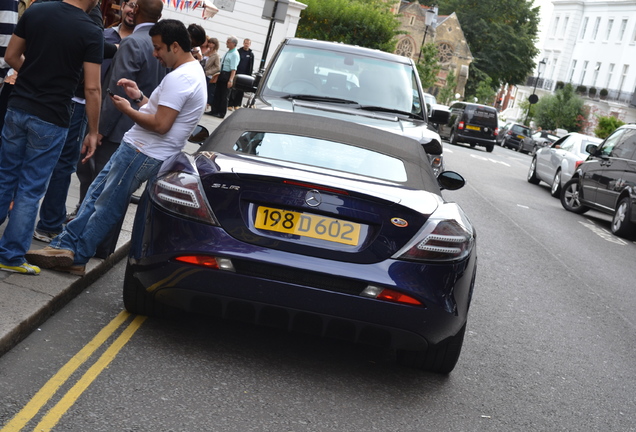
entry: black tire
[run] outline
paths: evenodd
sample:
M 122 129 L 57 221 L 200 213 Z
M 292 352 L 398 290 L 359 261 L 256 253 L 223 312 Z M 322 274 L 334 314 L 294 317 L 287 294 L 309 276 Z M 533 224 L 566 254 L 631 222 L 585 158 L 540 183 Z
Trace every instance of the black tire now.
M 629 238 L 634 234 L 634 224 L 630 223 L 631 217 L 631 197 L 626 197 L 621 199 L 616 207 L 611 225 L 611 232 L 618 236 Z
M 538 149 L 536 145 L 534 145 L 532 150 L 530 154 L 531 156 L 535 156 L 537 152 Z
M 522 143 L 519 143 L 518 147 L 516 149 L 517 152 L 522 153 L 523 153 L 523 148 Z
M 507 141 L 505 137 L 501 140 L 500 144 L 502 147 L 507 148 Z
M 581 214 L 587 212 L 589 208 L 581 203 L 579 196 L 579 190 L 580 186 L 578 180 L 579 179 L 572 179 L 566 183 L 562 189 L 560 197 L 561 203 L 564 208 L 569 211 L 577 214 Z
M 452 130 L 449 138 L 449 142 L 454 145 L 457 145 L 457 136 L 455 130 Z
M 134 314 L 143 315 L 151 317 L 166 318 L 171 317 L 177 314 L 177 309 L 168 306 L 158 302 L 154 299 L 153 295 L 147 291 L 133 275 L 132 267 L 127 263 L 123 286 L 123 299 L 126 310 Z
M 494 148 L 494 144 L 490 144 L 486 145 L 486 151 L 490 153 L 491 152 L 493 152 Z
M 533 158 L 531 162 L 527 176 L 527 181 L 532 184 L 539 184 L 540 180 L 539 179 L 536 175 L 536 158 Z
M 466 324 L 464 324 L 457 334 L 446 339 L 435 345 L 430 345 L 426 351 L 397 350 L 397 356 L 398 362 L 409 367 L 413 367 L 435 373 L 446 374 L 450 373 L 456 365 L 460 355 L 466 328 Z
M 558 169 L 554 176 L 553 181 L 550 192 L 552 197 L 556 198 L 560 197 L 561 191 L 561 171 L 562 170 Z

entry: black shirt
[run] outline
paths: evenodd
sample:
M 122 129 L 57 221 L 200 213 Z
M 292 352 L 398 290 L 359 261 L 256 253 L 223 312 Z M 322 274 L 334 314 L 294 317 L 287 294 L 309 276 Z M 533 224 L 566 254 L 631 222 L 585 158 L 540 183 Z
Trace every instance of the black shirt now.
M 70 120 L 70 103 L 80 78 L 80 72 L 83 62 L 101 64 L 103 56 L 103 33 L 100 27 L 81 9 L 67 3 L 55 1 L 36 4 L 27 9 L 18 23 L 14 33 L 26 41 L 25 60 L 21 68 L 8 104 L 9 108 L 18 108 L 45 121 L 63 127 L 68 127 Z

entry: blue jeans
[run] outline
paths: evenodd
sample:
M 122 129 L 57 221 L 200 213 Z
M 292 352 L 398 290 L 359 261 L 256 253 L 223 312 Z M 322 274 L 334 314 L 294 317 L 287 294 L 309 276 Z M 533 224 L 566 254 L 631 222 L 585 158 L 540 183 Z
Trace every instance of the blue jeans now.
M 162 161 L 147 156 L 128 143 L 122 142 L 108 163 L 95 179 L 89 188 L 86 196 L 80 207 L 76 218 L 69 222 L 64 229 L 51 243 L 51 247 L 73 251 L 75 255 L 74 265 L 85 265 L 95 253 L 97 246 L 104 240 L 111 230 L 125 214 L 132 194 L 142 183 L 156 175 L 162 163 Z
M 40 219 L 36 227 L 39 230 L 56 234 L 61 232 L 66 219 L 66 202 L 72 175 L 75 171 L 79 160 L 82 144 L 86 133 L 87 121 L 85 105 L 77 102 L 71 102 L 71 119 L 67 136 L 62 151 L 51 176 L 47 190 L 40 206 Z
M 7 218 L 9 206 L 13 199 L 14 205 L 9 217 L 9 221 L 0 240 L 0 262 L 6 265 L 16 266 L 25 263 L 24 253 L 30 248 L 39 202 L 46 190 L 49 179 L 61 152 L 68 129 L 46 122 L 35 116 L 20 110 L 8 108 L 2 133 L 2 145 L 0 149 L 0 225 Z

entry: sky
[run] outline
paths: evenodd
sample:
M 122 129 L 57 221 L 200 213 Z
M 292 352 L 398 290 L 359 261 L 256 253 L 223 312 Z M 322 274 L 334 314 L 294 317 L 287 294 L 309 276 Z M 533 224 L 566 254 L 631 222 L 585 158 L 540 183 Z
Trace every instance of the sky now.
M 553 10 L 552 0 L 534 0 L 533 5 L 540 7 L 540 18 L 538 38 L 538 43 L 537 47 L 542 51 L 544 38 L 546 36 L 549 24 L 550 24 L 552 10 Z

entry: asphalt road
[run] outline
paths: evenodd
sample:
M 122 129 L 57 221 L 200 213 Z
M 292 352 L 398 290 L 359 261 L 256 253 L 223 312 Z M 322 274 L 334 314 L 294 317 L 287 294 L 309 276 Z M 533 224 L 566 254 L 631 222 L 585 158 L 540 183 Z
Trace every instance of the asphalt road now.
M 636 295 L 634 291 L 636 244 L 610 235 L 609 217 L 595 212 L 579 216 L 565 211 L 546 185 L 534 186 L 525 181 L 531 157 L 498 147 L 492 152 L 445 144 L 447 168 L 461 172 L 469 181 L 462 190 L 445 193 L 446 198 L 461 203 L 477 228 L 479 255 L 478 277 L 462 356 L 453 374 L 443 377 L 398 366 L 390 352 L 233 323 L 200 319 L 165 321 L 122 316 L 121 286 L 124 268 L 121 263 L 9 353 L 0 358 L 0 426 L 0 432 L 26 430 L 83 431 L 593 431 L 636 431 Z M 123 321 L 106 328 L 118 316 Z M 104 333 L 104 343 L 93 338 Z

